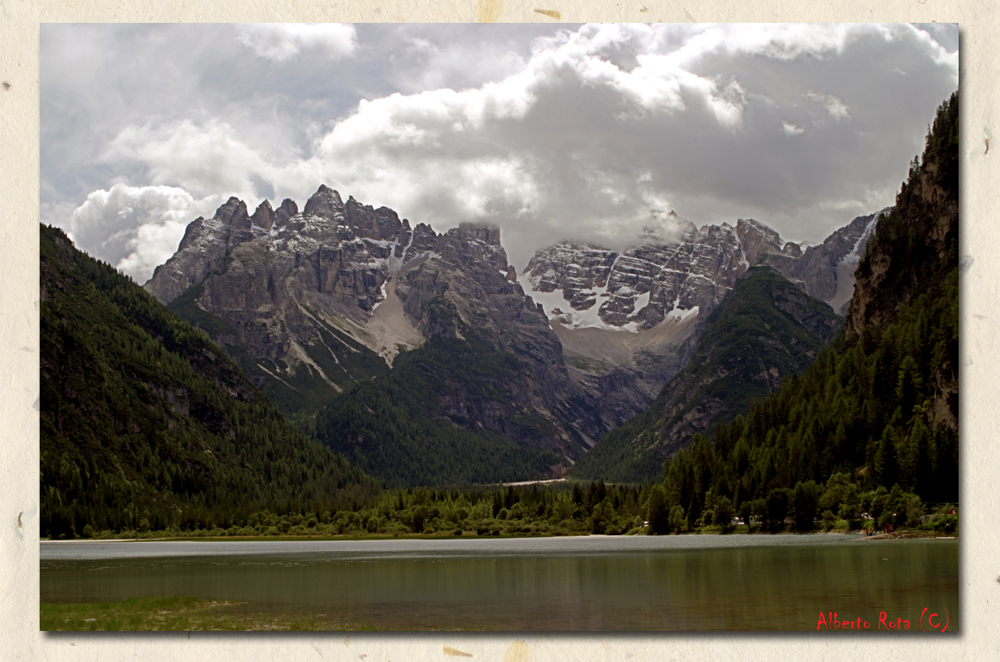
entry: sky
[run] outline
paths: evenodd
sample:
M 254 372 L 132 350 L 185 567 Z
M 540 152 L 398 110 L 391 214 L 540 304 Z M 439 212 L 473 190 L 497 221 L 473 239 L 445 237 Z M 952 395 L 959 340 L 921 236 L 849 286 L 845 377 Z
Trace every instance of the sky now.
M 958 29 L 956 24 L 888 25 L 519 24 L 295 24 L 243 25 L 42 24 L 41 29 L 41 221 L 65 229 L 80 249 L 119 268 L 141 284 L 174 253 L 188 223 L 237 195 L 252 212 L 262 200 L 294 199 L 301 208 L 322 183 L 366 204 L 391 207 L 414 225 L 423 221 L 441 232 L 467 221 L 497 224 L 511 263 L 521 271 L 535 251 L 558 241 L 585 241 L 619 249 L 651 232 L 669 241 L 686 220 L 699 226 L 753 218 L 777 230 L 785 240 L 818 242 L 853 219 L 891 205 L 940 103 L 958 88 Z

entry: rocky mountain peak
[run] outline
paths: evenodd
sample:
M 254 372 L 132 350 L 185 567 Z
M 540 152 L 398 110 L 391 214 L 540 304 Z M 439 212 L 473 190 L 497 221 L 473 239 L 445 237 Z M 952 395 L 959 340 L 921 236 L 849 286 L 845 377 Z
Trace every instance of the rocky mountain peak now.
M 407 247 L 403 248 L 405 254 L 403 257 L 404 261 L 408 260 L 417 255 L 437 250 L 438 242 L 438 236 L 433 229 L 431 225 L 423 223 L 419 223 L 413 228 L 412 232 L 406 233 L 404 237 L 401 237 L 400 245 L 402 247 L 404 239 Z
M 454 228 L 445 233 L 441 240 L 438 250 L 445 259 L 469 265 L 476 263 L 486 264 L 506 274 L 509 269 L 505 250 L 500 246 L 500 229 L 494 226 L 469 223 L 462 223 L 458 228 Z
M 855 265 L 877 221 L 887 210 L 858 218 L 830 235 L 822 244 L 804 249 L 799 244 L 783 241 L 777 231 L 754 219 L 738 219 L 735 224 L 706 225 L 696 229 L 692 224 L 674 241 L 644 236 L 636 245 L 619 252 L 588 244 L 562 243 L 536 252 L 519 278 L 526 292 L 543 305 L 550 320 L 570 328 L 601 328 L 609 330 L 648 331 L 668 320 L 713 310 L 751 265 L 768 264 L 807 293 L 841 310 L 853 292 Z
M 792 242 L 787 242 L 782 249 L 782 254 L 793 258 L 797 258 L 803 256 L 803 251 L 802 246 L 796 243 Z
M 751 265 L 757 264 L 762 255 L 769 253 L 782 253 L 783 243 L 777 231 L 752 219 L 741 219 L 737 221 L 735 230 L 746 255 L 747 262 Z
M 489 224 L 480 224 L 464 222 L 459 225 L 458 232 L 469 239 L 477 240 L 495 246 L 500 246 L 500 231 L 497 226 Z
M 174 256 L 166 264 L 158 266 L 145 288 L 162 302 L 171 301 L 188 288 L 199 283 L 212 271 L 218 267 L 233 248 L 254 238 L 252 221 L 244 202 L 235 197 L 230 197 L 216 212 L 211 219 L 197 218 L 189 224 Z
M 384 206 L 376 209 L 369 205 L 363 205 L 350 196 L 345 206 L 345 217 L 348 225 L 358 231 L 361 236 L 378 240 L 387 240 L 396 239 L 402 228 L 402 224 L 396 212 Z
M 286 198 L 275 212 L 274 217 L 274 227 L 280 227 L 285 225 L 290 218 L 298 214 L 298 208 L 295 202 Z
M 325 185 L 321 184 L 315 194 L 309 198 L 302 213 L 308 216 L 312 215 L 336 221 L 344 212 L 344 204 L 338 192 L 329 188 Z
M 186 226 L 185 233 L 180 242 L 178 248 L 178 253 L 193 245 L 202 234 L 205 221 L 203 217 L 200 216 Z
M 274 212 L 269 201 L 265 199 L 257 208 L 251 218 L 252 226 L 265 230 L 270 230 L 274 222 Z
M 522 285 L 530 295 L 542 304 L 551 319 L 571 328 L 592 327 L 635 332 L 652 329 L 673 313 L 675 317 L 684 317 L 691 313 L 714 308 L 749 264 L 733 227 L 712 225 L 684 235 L 679 241 L 654 243 L 647 240 L 620 253 L 594 245 L 565 243 L 537 252 L 522 274 Z
M 213 218 L 219 221 L 225 226 L 229 226 L 236 229 L 249 230 L 251 226 L 249 214 L 245 203 L 241 200 L 235 197 L 230 197 L 227 202 L 220 206 L 217 210 Z
M 276 211 L 268 200 L 260 203 L 252 218 L 246 214 L 246 206 L 235 197 L 226 202 L 211 220 L 198 219 L 190 224 L 178 252 L 156 271 L 145 288 L 166 304 L 194 285 L 201 287 L 196 306 L 219 317 L 234 330 L 239 342 L 270 360 L 283 361 L 289 366 L 306 361 L 300 348 L 319 337 L 315 329 L 323 327 L 311 311 L 323 311 L 365 327 L 380 304 L 395 297 L 397 274 L 406 269 L 409 279 L 426 261 L 442 258 L 441 269 L 488 271 L 497 277 L 499 289 L 510 288 L 510 270 L 497 227 L 465 224 L 439 236 L 428 223 L 413 226 L 391 209 L 363 204 L 351 196 L 344 204 L 338 192 L 323 184 L 307 202 L 301 214 L 293 201 L 285 199 Z M 377 333 L 350 331 L 362 344 L 371 343 L 378 352 L 383 344 Z M 422 311 L 411 308 L 412 320 L 421 320 Z M 420 332 L 403 334 L 409 344 Z M 398 305 L 391 301 L 386 312 Z

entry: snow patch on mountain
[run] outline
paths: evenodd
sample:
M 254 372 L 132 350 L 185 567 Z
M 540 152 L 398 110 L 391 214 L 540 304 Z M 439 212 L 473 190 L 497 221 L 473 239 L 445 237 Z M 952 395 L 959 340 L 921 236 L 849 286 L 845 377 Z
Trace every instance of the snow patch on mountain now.
M 865 227 L 861 235 L 857 240 L 851 250 L 844 257 L 841 262 L 849 266 L 856 268 L 863 254 L 879 220 L 890 213 L 892 207 L 887 207 L 875 213 Z

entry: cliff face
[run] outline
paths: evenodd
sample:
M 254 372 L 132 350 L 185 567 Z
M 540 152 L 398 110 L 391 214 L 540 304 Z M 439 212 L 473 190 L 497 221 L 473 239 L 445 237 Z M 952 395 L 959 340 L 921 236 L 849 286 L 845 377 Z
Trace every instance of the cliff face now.
M 144 287 L 161 302 L 167 304 L 187 289 L 202 282 L 208 274 L 223 267 L 223 262 L 234 247 L 253 238 L 252 225 L 245 203 L 233 197 L 218 209 L 214 217 L 207 220 L 200 217 L 189 224 L 181 241 L 177 253 L 165 264 L 157 268 L 152 278 Z
M 957 288 L 958 284 L 958 97 L 954 95 L 938 110 L 922 159 L 911 164 L 909 179 L 902 186 L 892 212 L 878 225 L 858 266 L 855 293 L 847 316 L 846 331 L 848 339 L 856 339 L 874 333 L 897 318 L 901 312 L 915 306 L 925 307 L 927 298 L 954 298 L 954 305 L 948 320 L 936 320 L 932 323 L 942 327 L 932 340 L 938 348 L 933 351 L 939 358 L 930 377 L 935 392 L 929 403 L 929 425 L 940 423 L 955 431 L 958 424 Z
M 775 269 L 812 297 L 825 301 L 838 313 L 844 314 L 854 290 L 854 273 L 860 258 L 864 253 L 867 242 L 880 219 L 889 213 L 891 208 L 887 208 L 873 214 L 857 217 L 848 224 L 834 232 L 820 245 L 807 247 L 799 256 L 769 253 L 760 262 Z
M 463 340 L 472 332 L 480 343 L 479 350 L 512 357 L 520 364 L 497 400 L 473 389 L 461 389 L 429 406 L 437 417 L 471 428 L 492 430 L 518 441 L 556 449 L 573 459 L 608 428 L 587 408 L 585 394 L 568 376 L 560 343 L 543 312 L 524 293 L 500 243 L 499 229 L 466 224 L 439 235 L 425 223 L 413 227 L 390 209 L 366 206 L 350 198 L 345 204 L 338 193 L 322 185 L 299 213 L 289 200 L 274 213 L 266 202 L 250 217 L 242 203 L 231 199 L 212 219 L 193 221 L 176 255 L 158 269 L 145 288 L 212 334 L 286 411 L 310 415 L 356 383 L 386 374 L 400 352 L 413 350 L 432 338 Z M 511 422 L 524 419 L 544 418 L 545 425 L 517 425 Z
M 875 214 L 859 217 L 830 235 L 821 245 L 805 247 L 782 240 L 777 232 L 756 220 L 741 219 L 734 225 L 684 226 L 676 242 L 649 237 L 640 245 L 618 252 L 592 245 L 562 243 L 537 252 L 519 278 L 527 294 L 542 305 L 562 345 L 571 377 L 597 402 L 597 412 L 608 427 L 619 426 L 648 407 L 666 383 L 687 363 L 708 316 L 754 264 L 770 266 L 810 296 L 822 300 L 842 313 L 853 291 L 853 273 L 868 238 L 887 209 Z
M 846 326 L 849 337 L 859 337 L 865 328 L 878 325 L 923 292 L 929 276 L 940 276 L 947 268 L 955 266 L 958 235 L 958 204 L 957 189 L 951 190 L 941 184 L 936 176 L 940 169 L 939 164 L 933 161 L 922 164 L 916 178 L 905 184 L 900 196 L 906 201 L 890 215 L 883 231 L 875 233 L 873 241 L 859 266 L 854 298 L 851 302 Z M 926 263 L 933 273 L 920 273 L 911 266 L 916 260 Z M 923 245 L 917 247 L 911 239 L 916 236 L 923 237 Z

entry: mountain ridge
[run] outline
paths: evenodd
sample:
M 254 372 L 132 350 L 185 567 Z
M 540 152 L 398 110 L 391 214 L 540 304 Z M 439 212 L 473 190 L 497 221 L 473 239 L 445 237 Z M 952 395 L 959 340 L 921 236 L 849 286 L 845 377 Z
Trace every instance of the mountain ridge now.
M 887 209 L 856 218 L 817 245 L 803 248 L 797 243 L 783 241 L 777 232 L 754 219 L 739 219 L 736 224 L 706 225 L 699 228 L 685 220 L 680 236 L 671 242 L 650 233 L 641 244 L 618 252 L 592 244 L 563 242 L 538 251 L 518 278 L 527 294 L 541 304 L 562 344 L 571 376 L 594 400 L 603 420 L 615 427 L 643 412 L 659 394 L 662 387 L 685 366 L 705 325 L 705 320 L 748 269 L 760 263 L 772 267 L 806 293 L 841 309 L 853 288 L 853 268 L 864 249 L 866 239 Z M 607 387 L 614 382 L 614 393 Z
M 400 358 L 437 338 L 464 341 L 470 332 L 478 334 L 478 346 L 518 364 L 501 389 L 475 389 L 456 363 L 437 385 L 466 384 L 447 399 L 412 398 L 410 403 L 438 422 L 450 422 L 471 431 L 487 430 L 508 440 L 561 453 L 562 462 L 548 462 L 555 476 L 588 451 L 601 436 L 645 410 L 688 360 L 710 314 L 752 264 L 771 260 L 780 272 L 822 249 L 842 262 L 855 244 L 802 249 L 753 219 L 699 229 L 689 223 L 681 240 L 670 243 L 654 235 L 621 253 L 580 245 L 559 245 L 539 251 L 520 275 L 509 263 L 496 226 L 464 223 L 441 234 L 423 222 L 414 226 L 386 206 L 373 209 L 322 184 L 301 210 L 289 199 L 274 210 L 266 200 L 250 215 L 242 201 L 232 198 L 210 219 L 197 218 L 187 230 L 176 254 L 157 270 L 144 287 L 220 343 L 262 390 L 305 429 L 313 429 L 315 415 L 363 382 L 388 379 Z M 851 237 L 869 227 L 856 221 L 838 233 Z M 364 417 L 363 412 L 337 404 L 338 410 Z M 816 268 L 836 270 L 830 258 Z M 824 277 L 836 282 L 837 272 Z
M 570 472 L 577 477 L 630 482 L 656 481 L 664 460 L 686 445 L 695 434 L 708 430 L 716 423 L 725 422 L 742 412 L 754 401 L 776 391 L 784 378 L 808 367 L 825 344 L 832 340 L 843 321 L 826 303 L 810 297 L 770 267 L 763 265 L 749 268 L 705 322 L 705 327 L 686 366 L 662 388 L 655 402 L 644 412 L 620 428 L 610 431 Z
M 85 527 L 115 530 L 228 525 L 261 508 L 331 508 L 370 498 L 378 486 L 358 469 L 291 426 L 218 347 L 113 268 L 76 250 L 65 234 L 56 229 L 40 225 L 41 337 L 40 377 L 41 533 L 57 537 L 83 536 Z

